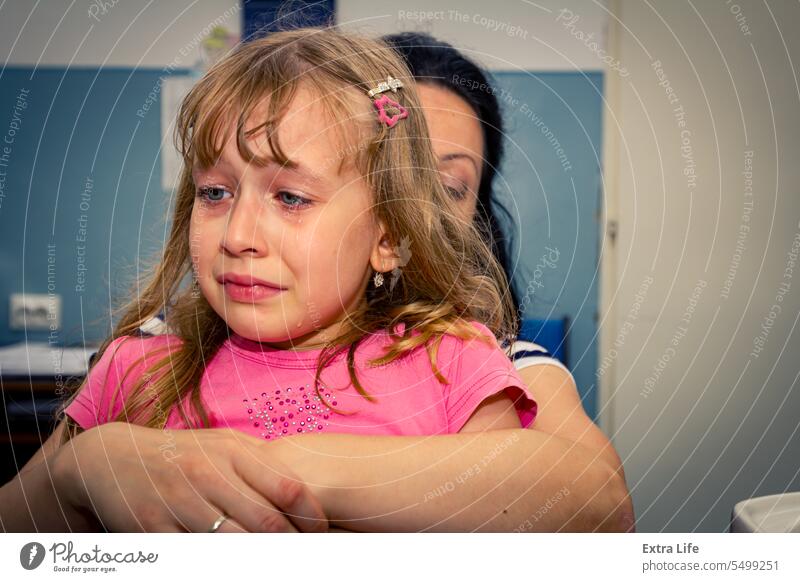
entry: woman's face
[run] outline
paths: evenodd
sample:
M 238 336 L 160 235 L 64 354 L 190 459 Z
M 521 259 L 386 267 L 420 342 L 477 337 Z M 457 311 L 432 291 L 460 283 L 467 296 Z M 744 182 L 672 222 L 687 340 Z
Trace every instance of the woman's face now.
M 418 90 L 428 127 L 433 149 L 438 161 L 438 166 L 444 184 L 453 197 L 461 214 L 461 218 L 470 222 L 474 219 L 477 202 L 477 193 L 480 182 L 484 156 L 483 151 L 483 134 L 478 120 L 473 110 L 467 102 L 450 90 L 426 83 L 419 83 Z

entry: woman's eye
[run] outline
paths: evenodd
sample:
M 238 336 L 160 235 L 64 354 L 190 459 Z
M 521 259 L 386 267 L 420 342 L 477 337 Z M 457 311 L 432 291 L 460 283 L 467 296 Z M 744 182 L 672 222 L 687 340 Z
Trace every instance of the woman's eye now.
M 466 187 L 459 188 L 452 186 L 445 186 L 448 192 L 454 200 L 463 200 L 465 197 L 467 192 Z
M 222 201 L 229 192 L 223 188 L 214 186 L 206 186 L 198 189 L 197 195 L 205 200 L 213 203 Z
M 293 193 L 286 191 L 278 191 L 277 196 L 278 200 L 286 207 L 292 209 L 301 208 L 311 203 L 308 199 Z

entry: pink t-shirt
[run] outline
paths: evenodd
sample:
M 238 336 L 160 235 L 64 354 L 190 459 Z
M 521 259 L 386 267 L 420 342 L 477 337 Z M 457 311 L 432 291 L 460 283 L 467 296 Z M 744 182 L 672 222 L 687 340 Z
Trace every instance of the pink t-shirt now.
M 437 355 L 437 367 L 450 384 L 442 384 L 433 373 L 426 350 L 421 347 L 387 365 L 370 367 L 366 362 L 382 355 L 390 340 L 387 333 L 377 333 L 364 340 L 355 355 L 358 378 L 373 402 L 367 400 L 351 385 L 344 356 L 339 356 L 322 372 L 319 398 L 313 384 L 319 350 L 291 351 L 274 349 L 235 335 L 228 339 L 208 363 L 201 381 L 201 395 L 213 427 L 229 427 L 265 439 L 315 432 L 328 432 L 375 435 L 432 435 L 458 432 L 484 399 L 505 390 L 514 402 L 522 426 L 528 428 L 535 418 L 538 405 L 495 339 L 493 348 L 479 340 L 466 341 L 446 334 Z M 124 400 L 145 369 L 179 346 L 181 340 L 174 334 L 150 337 L 122 337 L 114 340 L 91 370 L 87 381 L 71 404 L 66 409 L 66 413 L 85 429 L 108 422 L 122 409 L 123 401 L 111 397 L 125 371 L 139 358 L 147 356 L 124 380 L 121 395 Z M 187 428 L 176 409 L 162 412 L 167 416 L 166 428 Z M 489 329 L 475 321 L 475 326 L 488 336 L 494 338 Z M 147 353 L 166 346 L 153 355 Z

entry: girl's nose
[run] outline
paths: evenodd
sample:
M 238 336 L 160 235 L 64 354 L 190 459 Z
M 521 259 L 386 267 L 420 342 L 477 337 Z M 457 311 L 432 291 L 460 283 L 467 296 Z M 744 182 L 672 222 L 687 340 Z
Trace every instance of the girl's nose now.
M 266 251 L 266 243 L 259 223 L 264 211 L 255 199 L 251 200 L 246 196 L 240 195 L 233 205 L 229 214 L 225 232 L 221 242 L 223 252 L 235 256 L 246 254 L 258 256 L 264 255 Z

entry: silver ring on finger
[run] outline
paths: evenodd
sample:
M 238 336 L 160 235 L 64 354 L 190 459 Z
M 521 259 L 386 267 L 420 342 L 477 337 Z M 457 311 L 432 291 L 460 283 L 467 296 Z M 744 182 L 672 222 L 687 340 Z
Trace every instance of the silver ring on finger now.
M 229 520 L 229 516 L 223 513 L 217 519 L 209 529 L 207 533 L 215 533 L 228 518 Z

